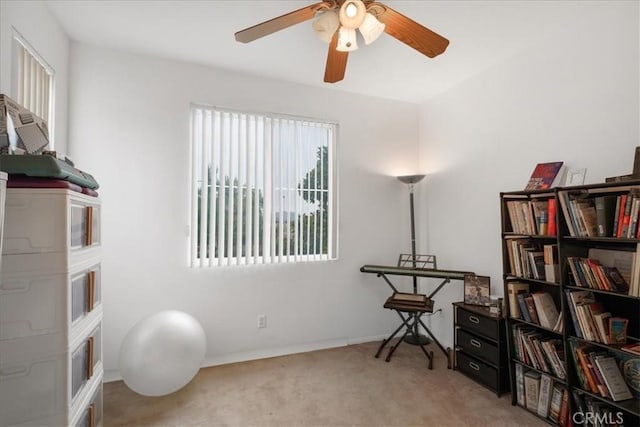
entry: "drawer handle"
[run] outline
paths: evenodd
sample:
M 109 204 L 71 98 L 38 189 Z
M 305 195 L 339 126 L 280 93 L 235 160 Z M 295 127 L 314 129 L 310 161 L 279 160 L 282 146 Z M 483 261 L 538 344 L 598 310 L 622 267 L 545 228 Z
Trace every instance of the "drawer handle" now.
M 88 273 L 88 283 L 87 308 L 87 312 L 91 312 L 94 308 L 95 290 L 95 279 L 96 273 L 95 271 L 91 271 L 89 272 Z
M 94 337 L 92 336 L 88 338 L 87 343 L 87 358 L 86 375 L 87 379 L 90 379 L 93 375 L 93 369 L 94 365 L 93 361 L 94 355 Z
M 474 316 L 469 316 L 469 320 L 473 323 L 478 324 L 480 321 L 478 317 Z
M 91 403 L 89 406 L 88 411 L 88 423 L 89 427 L 95 427 L 96 425 L 96 407 L 95 403 Z
M 475 370 L 478 371 L 480 371 L 480 366 L 477 364 L 473 362 L 469 362 L 469 367 L 470 367 Z
M 481 344 L 478 340 L 474 339 L 470 339 L 470 344 L 479 349 L 480 349 L 482 345 Z
M 85 240 L 85 246 L 90 246 L 93 242 L 93 207 L 88 206 L 90 207 L 86 207 L 86 211 Z

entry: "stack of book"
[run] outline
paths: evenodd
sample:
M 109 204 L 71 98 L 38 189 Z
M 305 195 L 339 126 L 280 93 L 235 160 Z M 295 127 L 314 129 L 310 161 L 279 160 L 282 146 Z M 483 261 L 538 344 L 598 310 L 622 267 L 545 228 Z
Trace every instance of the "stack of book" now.
M 515 234 L 553 236 L 557 234 L 556 219 L 556 202 L 554 198 L 549 199 L 529 200 L 511 200 L 506 202 L 507 209 L 512 230 Z
M 511 275 L 518 277 L 529 278 L 541 280 L 546 280 L 546 274 L 543 249 L 538 245 L 526 239 L 508 239 L 506 242 L 508 251 L 509 263 L 510 263 Z
M 410 310 L 415 310 L 431 312 L 433 308 L 433 301 L 423 294 L 404 293 L 394 292 L 394 294 L 388 298 L 384 306 L 388 308 Z
M 581 384 L 582 388 L 593 393 L 612 400 L 616 402 L 634 398 L 625 379 L 619 368 L 617 359 L 602 349 L 587 345 L 575 339 L 571 339 L 570 343 L 577 375 Z
M 509 295 L 510 315 L 512 318 L 521 319 L 539 325 L 543 327 L 557 332 L 561 332 L 563 326 L 562 317 L 556 306 L 552 296 L 547 292 L 537 292 L 529 293 L 529 284 L 518 282 L 509 282 L 507 286 Z
M 581 338 L 591 341 L 606 344 L 625 344 L 627 339 L 626 333 L 628 324 L 628 319 L 614 316 L 604 308 L 603 304 L 597 301 L 592 292 L 586 291 L 566 290 L 568 304 L 572 319 L 576 335 Z
M 522 325 L 512 325 L 512 331 L 515 355 L 518 360 L 541 371 L 554 375 L 558 378 L 562 379 L 566 379 L 566 374 L 563 345 L 561 339 L 557 338 L 551 338 L 542 334 L 536 329 Z
M 589 249 L 587 257 L 567 257 L 567 263 L 576 286 L 624 293 L 636 297 L 640 297 L 640 244 L 637 244 L 636 251 L 614 250 L 610 249 L 594 248 Z
M 576 257 L 567 257 L 567 263 L 569 267 L 576 286 L 622 293 L 628 294 L 629 286 L 627 282 L 620 272 L 617 267 L 610 267 L 604 266 L 597 259 Z
M 585 192 L 563 191 L 559 193 L 560 204 L 571 236 L 578 237 L 603 237 L 626 238 L 640 238 L 640 228 L 638 223 L 640 218 L 640 191 L 634 189 L 625 194 L 594 196 Z
M 520 364 L 515 364 L 516 380 L 516 395 L 518 404 L 532 412 L 561 426 L 567 426 L 570 413 L 568 392 L 562 384 L 556 382 L 549 376 L 532 370 L 528 370 Z

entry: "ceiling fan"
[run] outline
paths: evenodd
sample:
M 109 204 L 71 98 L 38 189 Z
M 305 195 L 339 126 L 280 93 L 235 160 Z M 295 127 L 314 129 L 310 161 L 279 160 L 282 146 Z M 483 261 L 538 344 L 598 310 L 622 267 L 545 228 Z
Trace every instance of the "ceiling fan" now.
M 242 30 L 235 33 L 236 41 L 247 43 L 302 22 L 316 18 L 312 25 L 317 36 L 330 44 L 325 69 L 324 82 L 335 83 L 344 78 L 349 51 L 357 49 L 356 29 L 359 30 L 366 44 L 372 43 L 383 31 L 425 55 L 432 58 L 444 52 L 449 44 L 447 39 L 383 4 L 374 0 L 324 0 Z

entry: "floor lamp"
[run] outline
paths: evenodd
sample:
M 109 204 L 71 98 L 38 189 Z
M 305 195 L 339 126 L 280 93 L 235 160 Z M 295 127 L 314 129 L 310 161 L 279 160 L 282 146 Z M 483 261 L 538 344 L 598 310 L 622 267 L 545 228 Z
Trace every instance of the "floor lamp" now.
M 408 185 L 409 190 L 410 206 L 411 232 L 411 253 L 413 265 L 413 268 L 416 268 L 415 219 L 414 221 L 414 186 L 423 179 L 426 175 L 405 175 L 403 176 L 397 176 L 398 180 Z M 418 329 L 418 322 L 416 321 L 414 325 L 416 336 L 420 337 L 420 343 L 411 335 L 407 335 L 405 338 L 405 342 L 416 345 L 421 344 L 426 344 L 430 343 L 430 339 L 424 335 L 420 335 Z M 417 295 L 417 277 L 413 276 L 413 293 Z M 417 314 L 413 314 L 413 316 L 418 316 Z

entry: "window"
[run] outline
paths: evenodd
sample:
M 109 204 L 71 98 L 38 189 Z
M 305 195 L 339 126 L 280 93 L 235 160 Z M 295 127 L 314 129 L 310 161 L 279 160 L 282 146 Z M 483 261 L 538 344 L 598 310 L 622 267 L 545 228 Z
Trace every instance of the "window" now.
M 200 267 L 231 265 L 264 264 L 326 260 L 336 258 L 336 173 L 335 156 L 336 124 L 294 117 L 250 113 L 193 105 L 191 112 L 192 167 L 191 266 Z
M 27 41 L 14 30 L 14 43 L 16 55 L 15 68 L 16 82 L 16 101 L 25 108 L 46 121 L 48 128 L 49 140 L 52 147 L 53 145 L 53 117 L 54 70 L 46 62 L 30 45 Z

